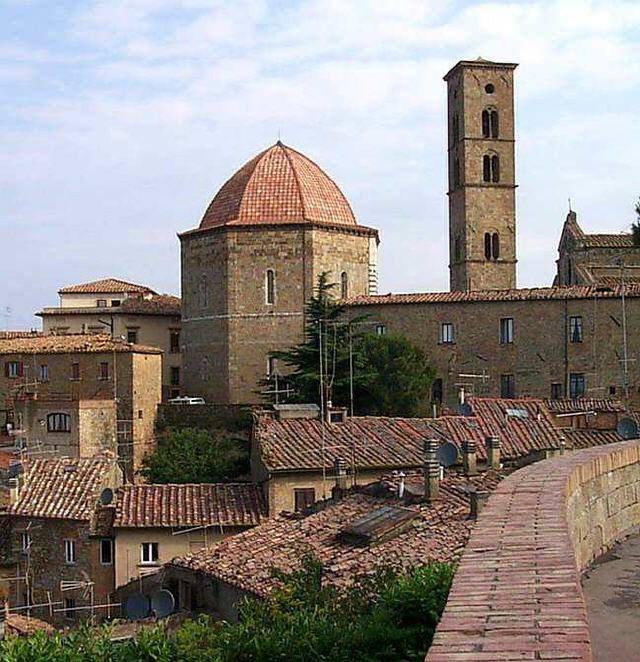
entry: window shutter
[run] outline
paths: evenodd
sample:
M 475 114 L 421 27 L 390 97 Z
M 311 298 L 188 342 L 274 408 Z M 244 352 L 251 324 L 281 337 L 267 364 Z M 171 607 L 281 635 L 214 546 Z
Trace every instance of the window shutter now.
M 17 367 L 17 373 L 18 377 L 22 377 L 23 375 L 23 364 L 22 362 L 18 362 Z

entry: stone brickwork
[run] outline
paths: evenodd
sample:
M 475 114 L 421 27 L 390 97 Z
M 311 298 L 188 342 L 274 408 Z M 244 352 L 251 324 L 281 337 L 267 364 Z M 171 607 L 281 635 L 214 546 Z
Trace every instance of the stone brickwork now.
M 482 396 L 500 397 L 506 395 L 503 389 L 506 376 L 513 376 L 513 397 L 559 397 L 571 395 L 571 375 L 583 375 L 586 397 L 600 397 L 611 395 L 624 398 L 622 301 L 619 295 L 590 288 L 573 291 L 569 288 L 556 290 L 556 295 L 549 288 L 538 291 L 517 290 L 494 296 L 480 295 L 474 300 L 461 300 L 449 294 L 410 295 L 394 297 L 370 297 L 353 302 L 352 308 L 354 315 L 369 314 L 371 320 L 384 325 L 386 333 L 402 335 L 422 349 L 441 380 L 444 404 L 457 405 L 461 385 L 469 392 Z M 640 298 L 629 290 L 625 301 L 627 325 L 628 357 L 634 357 L 640 354 L 640 335 L 632 332 L 640 323 Z M 635 362 L 628 362 L 629 400 L 634 407 L 640 404 L 640 366 Z M 513 318 L 513 342 L 501 343 L 501 319 Z M 570 335 L 571 317 L 581 318 L 582 342 L 572 342 Z M 441 336 L 442 323 L 453 323 L 454 342 L 443 343 Z
M 516 472 L 502 482 L 490 497 L 475 526 L 458 568 L 446 607 L 427 658 L 427 662 L 502 660 L 591 660 L 592 656 L 586 609 L 581 586 L 581 574 L 591 561 L 608 549 L 628 530 L 640 524 L 640 441 L 630 441 L 603 447 L 594 448 L 538 463 Z
M 459 62 L 445 77 L 448 88 L 448 115 L 449 137 L 448 157 L 449 173 L 449 212 L 450 284 L 451 290 L 503 289 L 515 287 L 516 240 L 515 185 L 514 69 L 517 65 L 488 62 L 480 60 Z M 491 172 L 490 181 L 486 181 L 485 158 L 493 159 L 492 164 L 499 172 Z M 490 255 L 485 253 L 485 238 L 488 234 L 490 241 Z

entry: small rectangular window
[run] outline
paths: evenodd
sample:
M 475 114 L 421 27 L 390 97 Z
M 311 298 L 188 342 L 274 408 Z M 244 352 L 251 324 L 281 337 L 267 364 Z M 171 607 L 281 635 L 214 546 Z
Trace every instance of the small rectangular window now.
M 119 307 L 121 304 L 121 300 L 111 300 L 110 304 L 112 308 L 113 307 Z
M 81 376 L 80 365 L 79 363 L 72 363 L 71 366 L 71 380 L 80 380 Z
M 267 376 L 272 376 L 274 373 L 276 369 L 276 358 L 271 356 L 267 358 Z
M 500 384 L 501 398 L 511 399 L 515 397 L 515 379 L 513 374 L 504 374 L 500 376 Z
M 500 344 L 508 344 L 513 343 L 514 339 L 514 318 L 501 318 L 500 321 Z
M 170 371 L 170 384 L 173 386 L 180 386 L 180 366 L 171 366 Z
M 129 329 L 131 330 L 127 330 L 127 341 L 128 343 L 137 344 L 138 340 L 138 334 L 137 330 L 133 330 Z
M 159 544 L 156 542 L 143 542 L 141 545 L 141 564 L 153 564 L 158 562 L 159 556 Z
M 586 389 L 585 377 L 584 373 L 570 373 L 570 398 L 577 398 L 581 397 L 585 395 Z
M 298 488 L 294 490 L 294 496 L 295 512 L 302 512 L 315 503 L 315 488 Z
M 107 306 L 107 300 L 103 299 L 98 299 L 97 302 L 97 307 L 102 308 L 108 307 Z
M 20 377 L 23 375 L 23 363 L 19 361 L 9 361 L 5 363 L 5 376 L 12 379 Z
M 551 383 L 551 399 L 560 399 L 562 396 L 562 384 L 560 383 Z
M 617 387 L 614 385 L 610 385 L 608 391 L 609 395 L 613 396 L 616 395 L 617 391 Z
M 455 335 L 454 324 L 450 322 L 442 322 L 440 329 L 440 343 L 445 344 L 451 344 L 455 342 Z
M 100 539 L 100 563 L 103 565 L 111 565 L 113 561 L 113 554 L 112 539 Z
M 46 364 L 41 364 L 39 367 L 39 380 L 41 383 L 45 383 L 49 381 L 49 366 Z
M 376 335 L 385 335 L 386 333 L 386 326 L 383 324 L 379 324 L 377 325 L 376 326 Z
M 71 418 L 69 414 L 63 413 L 52 413 L 47 415 L 47 432 L 63 432 L 67 433 L 71 431 Z
M 71 539 L 67 539 L 63 540 L 64 548 L 65 563 L 69 565 L 74 565 L 76 562 L 76 541 Z
M 75 611 L 75 606 L 76 606 L 74 598 L 65 598 L 64 601 L 65 613 L 65 617 L 69 620 L 74 620 L 76 612 Z
M 101 362 L 99 365 L 99 380 L 108 380 L 109 378 L 109 363 L 107 362 Z
M 180 331 L 170 331 L 170 353 L 180 353 Z
M 267 304 L 275 304 L 275 272 L 273 269 L 269 269 L 266 271 L 265 282 L 265 300 Z
M 571 343 L 579 343 L 583 341 L 583 321 L 581 316 L 571 316 L 569 319 L 569 339 Z

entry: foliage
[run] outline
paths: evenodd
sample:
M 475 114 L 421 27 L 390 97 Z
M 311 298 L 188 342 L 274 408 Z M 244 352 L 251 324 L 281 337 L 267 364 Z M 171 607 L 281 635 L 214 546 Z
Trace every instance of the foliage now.
M 210 483 L 234 479 L 248 471 L 248 443 L 246 439 L 230 436 L 226 433 L 201 430 L 193 427 L 173 431 L 168 440 L 159 445 L 153 454 L 145 458 L 141 473 L 150 483 Z
M 308 303 L 305 310 L 305 337 L 302 343 L 287 350 L 274 352 L 270 355 L 293 370 L 277 383 L 280 391 L 284 380 L 295 394 L 285 399 L 292 402 L 320 403 L 320 369 L 326 386 L 324 400 L 343 406 L 350 403 L 352 386 L 354 394 L 354 408 L 357 414 L 400 416 L 418 416 L 427 414 L 434 371 L 428 366 L 425 354 L 402 337 L 369 334 L 361 331 L 367 324 L 364 316 L 346 320 L 346 307 L 332 296 L 336 283 L 329 283 L 327 272 L 319 277 L 316 293 Z M 275 380 L 263 382 L 262 386 L 275 387 Z
M 365 334 L 361 339 L 359 346 L 363 373 L 366 377 L 360 381 L 359 388 L 355 399 L 357 412 L 364 415 L 401 416 L 407 417 L 428 415 L 432 384 L 435 374 L 434 369 L 429 366 L 424 352 L 402 336 Z
M 634 245 L 640 246 L 640 198 L 635 206 L 635 211 L 637 216 L 636 220 L 632 223 L 631 227 Z
M 116 643 L 109 641 L 109 626 L 92 630 L 85 628 L 67 635 L 47 636 L 41 633 L 25 639 L 10 639 L 0 642 L 0 658 L 5 662 L 27 662 L 41 660 L 56 662 L 247 662 L 295 661 L 368 662 L 398 660 L 423 661 L 446 601 L 453 575 L 453 566 L 437 563 L 416 569 L 405 576 L 389 569 L 358 581 L 349 589 L 342 591 L 322 585 L 321 565 L 311 558 L 304 560 L 301 571 L 279 576 L 283 586 L 264 601 L 248 600 L 241 606 L 241 621 L 237 624 L 215 623 L 206 617 L 184 623 L 172 634 L 161 625 L 144 631 L 134 640 Z

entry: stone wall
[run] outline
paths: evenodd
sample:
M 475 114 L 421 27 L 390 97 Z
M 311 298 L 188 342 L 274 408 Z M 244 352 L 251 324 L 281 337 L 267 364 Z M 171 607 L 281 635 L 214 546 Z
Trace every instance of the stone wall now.
M 640 524 L 640 441 L 629 441 L 586 450 L 535 464 L 516 472 L 503 481 L 492 494 L 474 529 L 457 570 L 446 607 L 426 662 L 547 659 L 592 660 L 586 609 L 581 586 L 581 574 L 595 558 L 611 547 L 627 531 Z

